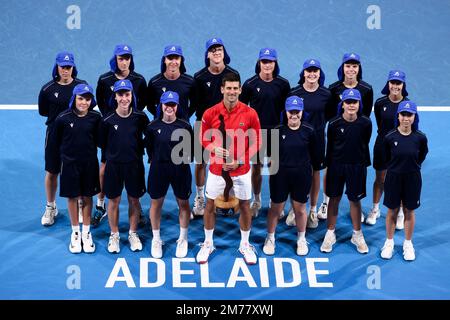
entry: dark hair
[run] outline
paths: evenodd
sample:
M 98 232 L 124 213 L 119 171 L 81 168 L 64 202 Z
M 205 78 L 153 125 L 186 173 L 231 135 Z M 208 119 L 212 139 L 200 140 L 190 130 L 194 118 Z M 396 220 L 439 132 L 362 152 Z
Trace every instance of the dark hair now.
M 235 73 L 229 72 L 227 73 L 226 73 L 222 79 L 222 83 L 221 86 L 224 87 L 226 82 L 239 82 L 239 85 L 241 85 L 240 75 Z

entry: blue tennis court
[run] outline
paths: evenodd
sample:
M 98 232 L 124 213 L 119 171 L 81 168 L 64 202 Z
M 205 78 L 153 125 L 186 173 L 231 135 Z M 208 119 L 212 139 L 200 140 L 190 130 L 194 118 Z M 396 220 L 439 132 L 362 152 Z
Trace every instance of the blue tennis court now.
M 369 1 L 252 1 L 244 2 L 174 1 L 120 3 L 116 1 L 97 2 L 84 0 L 75 4 L 80 11 L 80 29 L 71 29 L 71 3 L 66 1 L 42 1 L 38 3 L 13 2 L 0 13 L 0 22 L 3 31 L 0 54 L 0 88 L 4 89 L 0 101 L 0 161 L 2 206 L 0 212 L 0 299 L 34 299 L 219 300 L 285 300 L 450 299 L 450 274 L 445 270 L 450 261 L 449 246 L 450 222 L 445 209 L 449 208 L 450 150 L 446 142 L 450 119 L 448 90 L 450 86 L 450 48 L 445 41 L 450 38 L 450 1 L 433 1 L 429 4 L 407 1 L 376 1 L 377 10 Z M 194 258 L 204 237 L 202 219 L 192 220 L 189 229 L 189 253 L 185 259 L 174 258 L 178 228 L 177 206 L 171 190 L 167 196 L 163 210 L 161 233 L 165 243 L 163 259 L 152 259 L 150 253 L 151 232 L 148 225 L 138 230 L 145 248 L 140 252 L 131 252 L 127 242 L 128 222 L 126 199 L 120 205 L 121 252 L 115 256 L 106 250 L 110 230 L 106 221 L 92 231 L 97 247 L 96 253 L 74 255 L 69 252 L 70 226 L 66 199 L 56 197 L 60 213 L 54 226 L 46 228 L 39 223 L 45 204 L 44 179 L 44 158 L 45 120 L 35 110 L 40 87 L 50 79 L 55 56 L 58 51 L 67 50 L 74 52 L 80 78 L 95 86 L 99 75 L 109 69 L 108 62 L 115 44 L 128 43 L 133 47 L 137 71 L 149 79 L 158 72 L 163 47 L 171 42 L 183 46 L 188 74 L 192 74 L 203 67 L 204 42 L 216 34 L 223 39 L 231 58 L 231 66 L 240 71 L 243 80 L 253 75 L 258 52 L 261 47 L 270 46 L 278 50 L 281 75 L 288 79 L 292 87 L 296 85 L 303 61 L 310 57 L 318 57 L 326 74 L 326 86 L 336 80 L 336 72 L 344 52 L 354 51 L 362 55 L 363 79 L 373 85 L 375 98 L 380 97 L 389 69 L 400 68 L 406 72 L 409 97 L 420 105 L 420 129 L 427 135 L 430 151 L 422 168 L 423 184 L 421 206 L 417 211 L 414 237 L 417 259 L 410 264 L 402 259 L 401 248 L 404 237 L 403 231 L 395 232 L 395 256 L 389 262 L 380 258 L 380 249 L 384 244 L 386 207 L 382 207 L 382 216 L 375 226 L 362 225 L 370 252 L 365 255 L 358 254 L 350 242 L 352 230 L 348 202 L 344 197 L 340 207 L 335 250 L 328 255 L 319 251 L 326 229 L 325 221 L 316 229 L 306 229 L 311 252 L 305 257 L 295 255 L 296 230 L 280 221 L 277 231 L 277 254 L 267 257 L 262 251 L 266 230 L 266 217 L 269 200 L 268 177 L 264 176 L 262 196 L 264 209 L 258 218 L 254 219 L 250 239 L 256 246 L 259 256 L 258 265 L 247 266 L 237 251 L 240 237 L 237 217 L 218 217 L 214 240 L 217 250 L 206 265 L 198 265 Z M 371 207 L 374 171 L 370 166 L 367 181 L 368 196 L 361 202 L 366 213 Z M 148 213 L 150 199 L 147 193 L 141 200 L 144 212 Z M 380 25 L 378 30 L 371 17 L 379 9 Z M 371 151 L 375 138 L 375 129 L 371 141 Z

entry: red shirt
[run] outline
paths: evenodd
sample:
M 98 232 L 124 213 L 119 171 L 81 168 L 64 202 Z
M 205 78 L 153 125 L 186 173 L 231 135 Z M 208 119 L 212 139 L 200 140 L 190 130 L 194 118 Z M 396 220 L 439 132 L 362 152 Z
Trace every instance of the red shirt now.
M 210 157 L 210 172 L 216 175 L 221 175 L 224 159 L 216 158 L 213 150 L 217 147 L 223 147 L 222 140 L 222 136 L 218 130 L 220 124 L 219 115 L 222 114 L 224 118 L 226 133 L 230 140 L 230 144 L 227 149 L 230 153 L 230 158 L 236 160 L 241 164 L 237 169 L 230 171 L 230 176 L 237 176 L 245 174 L 250 170 L 250 160 L 258 151 L 261 146 L 261 129 L 259 119 L 256 111 L 245 104 L 239 101 L 235 107 L 229 112 L 224 105 L 223 101 L 204 111 L 200 134 L 200 140 L 204 148 L 211 152 Z

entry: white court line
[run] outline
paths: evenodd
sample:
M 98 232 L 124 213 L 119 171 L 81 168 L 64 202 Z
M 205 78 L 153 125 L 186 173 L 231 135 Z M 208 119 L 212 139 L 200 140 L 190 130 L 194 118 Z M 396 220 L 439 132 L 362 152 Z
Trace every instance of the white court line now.
M 35 105 L 18 105 L 20 104 L 4 105 L 0 104 L 0 110 L 37 110 L 39 106 Z M 431 111 L 446 112 L 450 111 L 450 106 L 419 106 L 418 109 L 420 111 Z

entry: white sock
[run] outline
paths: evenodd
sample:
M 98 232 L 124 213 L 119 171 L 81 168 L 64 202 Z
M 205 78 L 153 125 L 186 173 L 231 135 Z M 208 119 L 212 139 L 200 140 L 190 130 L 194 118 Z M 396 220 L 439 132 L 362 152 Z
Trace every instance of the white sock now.
M 324 193 L 323 194 L 323 203 L 327 204 L 328 206 L 329 201 L 329 197 Z
M 305 238 L 305 236 L 306 232 L 297 232 L 298 236 L 297 240 L 299 240 Z
M 250 231 L 251 230 L 245 231 L 241 229 L 240 231 L 241 233 L 241 241 L 240 246 L 242 246 L 243 244 L 247 244 L 249 243 L 249 239 Z
M 331 236 L 335 233 L 335 229 L 329 230 L 331 229 L 327 229 L 326 235 L 324 236 Z
M 261 202 L 261 193 L 257 194 L 255 192 L 254 197 L 254 202 L 262 203 Z
M 97 198 L 97 206 L 103 207 L 105 203 L 105 199 Z
M 214 229 L 209 230 L 205 229 L 204 228 L 205 238 L 205 242 L 207 241 L 211 243 L 212 245 L 213 243 L 213 235 Z
M 47 201 L 47 206 L 54 208 L 56 208 L 56 201 L 51 202 Z
M 82 228 L 82 233 L 86 233 L 86 234 L 90 232 L 90 225 L 84 225 L 83 223 Z
M 387 237 L 386 242 L 388 244 L 392 244 L 393 246 L 394 242 L 393 237 L 392 239 L 388 239 Z
M 116 236 L 120 237 L 120 236 L 119 232 L 111 232 L 111 236 Z
M 160 229 L 152 229 L 153 239 L 154 240 L 159 240 L 159 241 L 161 240 L 160 235 Z
M 188 228 L 186 228 L 180 227 L 180 230 L 179 239 L 182 239 L 187 240 L 188 232 Z
M 373 210 L 375 211 L 379 210 L 379 203 L 373 203 Z
M 78 225 L 74 225 L 76 226 L 72 225 L 72 232 L 74 232 L 75 234 L 75 232 L 79 233 L 80 231 L 80 226 Z
M 362 235 L 362 231 L 360 230 L 353 230 L 353 235 L 356 236 L 361 236 Z
M 412 240 L 406 240 L 405 238 L 403 245 L 406 246 L 412 246 Z
M 311 206 L 310 209 L 310 211 L 317 212 L 317 205 L 313 206 Z
M 203 198 L 204 198 L 204 190 L 205 186 L 196 186 L 196 196 Z
M 130 236 L 132 233 L 136 233 L 138 231 L 134 230 L 131 230 L 130 228 L 129 233 Z
M 273 241 L 275 241 L 275 232 L 273 233 L 267 233 L 267 238 Z

